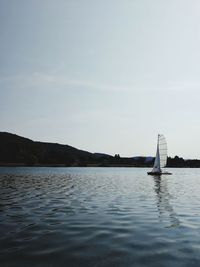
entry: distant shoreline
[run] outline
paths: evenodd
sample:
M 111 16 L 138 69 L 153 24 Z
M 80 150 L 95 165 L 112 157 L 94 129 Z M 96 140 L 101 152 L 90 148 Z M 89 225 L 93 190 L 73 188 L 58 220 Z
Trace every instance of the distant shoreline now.
M 90 168 L 94 167 L 105 168 L 141 168 L 152 168 L 152 166 L 143 166 L 125 165 L 121 165 L 113 164 L 104 166 L 97 164 L 90 164 L 83 166 L 73 165 L 75 166 L 68 166 L 64 164 L 44 164 L 28 165 L 24 163 L 0 163 L 0 167 L 55 167 L 76 168 L 76 167 L 83 168 Z M 200 167 L 194 166 L 195 167 L 185 166 L 167 166 L 167 168 L 200 168 Z
M 103 153 L 92 153 L 88 151 L 84 151 L 71 146 L 55 143 L 50 143 L 34 141 L 11 133 L 4 132 L 0 132 L 0 166 L 9 167 L 57 167 L 141 167 L 152 168 L 154 163 L 154 157 L 150 156 L 147 157 L 143 156 L 121 157 L 119 154 L 111 155 Z M 167 158 L 167 167 L 192 168 L 200 168 L 200 160 L 196 159 L 186 159 L 176 156 L 174 158 L 170 157 Z
M 104 166 L 100 164 L 86 164 L 85 166 L 73 165 L 69 166 L 65 164 L 40 164 L 28 165 L 24 163 L 0 163 L 0 167 L 84 167 L 82 168 L 87 167 L 136 167 L 147 168 L 150 166 L 136 166 L 132 165 L 112 164 Z

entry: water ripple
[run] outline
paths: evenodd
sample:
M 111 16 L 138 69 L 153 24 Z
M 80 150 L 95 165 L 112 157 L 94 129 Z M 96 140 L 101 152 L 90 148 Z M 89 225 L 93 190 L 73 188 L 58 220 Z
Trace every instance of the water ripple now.
M 10 266 L 14 267 L 33 266 L 95 266 L 99 267 L 107 266 L 198 266 L 200 259 L 200 242 L 199 238 L 200 228 L 199 224 L 200 218 L 199 209 L 200 193 L 200 170 L 194 169 L 172 169 L 173 175 L 160 178 L 146 176 L 146 169 L 128 168 L 0 168 L 0 254 L 1 266 L 5 267 Z

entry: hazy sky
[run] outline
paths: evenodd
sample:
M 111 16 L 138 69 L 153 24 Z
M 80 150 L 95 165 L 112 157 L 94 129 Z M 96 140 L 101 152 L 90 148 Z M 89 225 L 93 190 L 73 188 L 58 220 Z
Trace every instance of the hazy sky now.
M 15 133 L 35 140 L 57 142 L 70 145 L 93 152 L 118 153 L 122 156 L 155 155 L 157 133 L 162 133 L 166 136 L 170 156 L 178 155 L 187 158 L 200 158 L 200 4 L 200 0 L 145 0 L 8 0 L 0 0 L 0 130 Z

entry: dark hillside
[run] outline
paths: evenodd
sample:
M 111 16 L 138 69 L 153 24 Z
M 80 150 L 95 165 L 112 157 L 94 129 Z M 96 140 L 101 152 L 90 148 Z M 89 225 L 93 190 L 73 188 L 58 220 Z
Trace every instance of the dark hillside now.
M 73 147 L 66 145 L 62 145 L 54 143 L 36 142 L 26 138 L 13 134 L 5 132 L 0 132 L 0 164 L 7 163 L 16 163 L 24 165 L 47 164 L 63 164 L 67 166 L 70 166 L 74 164 L 80 165 L 82 161 L 88 161 L 89 159 L 94 157 L 93 154 L 85 151 L 79 150 Z

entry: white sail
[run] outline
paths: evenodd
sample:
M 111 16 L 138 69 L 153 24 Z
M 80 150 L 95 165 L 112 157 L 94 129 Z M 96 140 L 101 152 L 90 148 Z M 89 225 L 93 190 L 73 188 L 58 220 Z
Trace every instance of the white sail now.
M 153 168 L 152 172 L 161 172 L 160 163 L 160 158 L 159 143 L 159 137 L 158 135 L 157 150 L 156 155 Z
M 166 166 L 167 162 L 167 144 L 164 136 L 162 135 L 158 135 L 158 144 L 159 148 L 160 162 L 160 167 L 162 168 Z
M 158 135 L 157 148 L 157 150 L 156 155 L 152 172 L 161 172 L 161 168 L 165 167 L 167 162 L 167 146 L 166 141 L 163 135 Z

